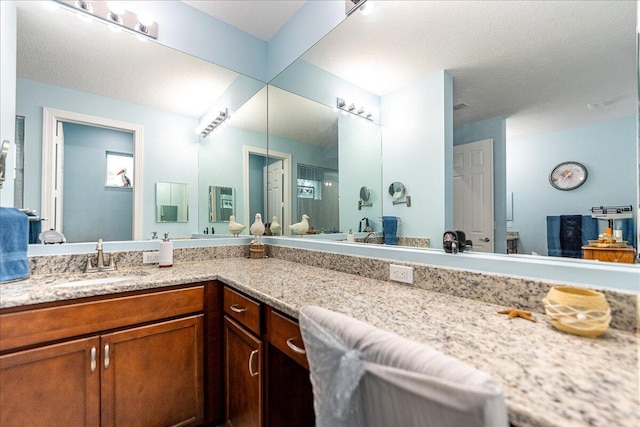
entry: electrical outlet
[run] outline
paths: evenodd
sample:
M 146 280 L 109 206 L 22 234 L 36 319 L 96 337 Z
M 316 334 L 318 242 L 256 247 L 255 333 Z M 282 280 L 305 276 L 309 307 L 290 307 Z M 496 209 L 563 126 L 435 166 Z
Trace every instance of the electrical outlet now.
M 143 264 L 148 264 L 159 263 L 159 253 L 158 251 L 154 251 L 152 252 L 143 252 Z
M 413 267 L 403 266 L 398 265 L 390 264 L 390 280 L 397 281 L 410 284 L 413 284 Z

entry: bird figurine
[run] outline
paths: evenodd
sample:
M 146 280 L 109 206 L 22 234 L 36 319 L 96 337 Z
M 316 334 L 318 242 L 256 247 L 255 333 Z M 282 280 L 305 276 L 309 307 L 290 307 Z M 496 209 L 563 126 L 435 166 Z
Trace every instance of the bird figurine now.
M 255 214 L 255 219 L 254 223 L 250 226 L 250 233 L 254 236 L 255 240 L 251 243 L 255 243 L 257 239 L 259 244 L 262 244 L 261 239 L 261 238 L 265 231 L 265 226 L 262 221 L 260 212 Z
M 273 216 L 271 224 L 269 228 L 273 236 L 274 235 L 279 235 L 281 231 L 281 226 L 277 221 L 277 217 L 275 216 Z
M 236 222 L 234 214 L 229 217 L 229 223 L 228 227 L 233 236 L 237 236 L 247 227 L 244 225 Z
M 305 234 L 309 229 L 309 225 L 308 221 L 309 217 L 305 214 L 303 214 L 300 222 L 290 225 L 289 228 L 294 234 L 301 235 Z
M 127 174 L 127 169 L 123 169 L 125 168 L 121 169 L 116 175 L 122 175 L 121 178 L 123 183 L 123 187 L 127 188 L 131 187 L 131 181 L 129 177 L 127 177 L 126 172 Z

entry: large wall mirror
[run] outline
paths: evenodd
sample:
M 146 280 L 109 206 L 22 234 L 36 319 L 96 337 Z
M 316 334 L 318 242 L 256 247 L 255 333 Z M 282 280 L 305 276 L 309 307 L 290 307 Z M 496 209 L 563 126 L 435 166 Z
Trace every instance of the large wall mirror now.
M 74 215 L 90 217 L 84 222 L 93 230 L 76 241 L 149 239 L 152 231 L 167 231 L 176 237 L 187 237 L 196 232 L 202 222 L 208 222 L 207 197 L 209 186 L 215 184 L 239 188 L 238 198 L 243 198 L 242 145 L 234 159 L 225 159 L 227 169 L 221 169 L 214 163 L 198 162 L 203 141 L 195 129 L 211 110 L 227 108 L 232 118 L 265 85 L 261 82 L 154 42 L 141 42 L 133 35 L 124 32 L 114 33 L 101 23 L 82 21 L 76 14 L 58 7 L 52 2 L 17 2 L 17 77 L 16 115 L 24 117 L 24 186 L 16 204 L 36 211 L 49 219 L 42 228 L 56 228 L 65 233 L 64 223 L 57 220 L 47 206 L 42 206 L 43 174 L 54 176 L 49 182 L 55 183 L 55 170 L 64 163 L 43 164 L 43 108 L 50 108 L 53 125 L 51 134 L 55 136 L 57 122 L 79 124 L 101 130 L 124 130 L 125 136 L 134 137 L 134 143 L 119 142 L 117 146 L 105 145 L 102 150 L 134 155 L 134 171 L 129 170 L 134 186 L 127 191 L 120 189 L 110 191 L 120 197 L 128 197 L 127 206 L 120 199 L 100 209 L 105 218 L 87 214 L 87 206 L 76 210 L 70 200 L 88 200 L 96 194 L 93 189 L 70 185 L 54 203 L 64 206 L 62 219 L 73 222 Z M 155 182 L 182 182 L 190 187 L 188 205 L 197 209 L 198 215 L 190 215 L 187 222 L 163 223 L 161 230 L 156 229 Z M 125 216 L 132 223 L 123 236 L 110 234 L 98 224 L 121 221 Z M 100 137 L 95 133 L 83 138 L 76 152 L 62 152 L 66 165 L 73 156 L 84 156 L 83 144 L 91 146 Z M 65 170 L 64 179 L 73 184 L 88 184 L 88 180 L 72 176 Z M 266 152 L 266 131 L 262 130 L 263 138 L 252 141 L 252 145 Z M 104 189 L 104 168 L 95 164 L 100 176 L 99 182 Z M 204 173 L 206 180 L 199 179 Z
M 271 124 L 274 107 L 290 111 L 296 103 L 319 103 L 329 112 L 340 97 L 374 111 L 372 121 L 359 116 L 344 121 L 327 118 L 325 127 L 338 125 L 339 136 L 355 123 L 375 129 L 376 140 L 348 155 L 340 139 L 338 149 L 340 232 L 357 227 L 358 216 L 398 215 L 402 219 L 398 235 L 429 238 L 436 249 L 444 230 L 455 225 L 458 181 L 454 176 L 454 155 L 471 143 L 490 139 L 492 167 L 490 183 L 484 187 L 493 191 L 490 202 L 493 225 L 484 237 L 496 242 L 490 250 L 502 254 L 506 253 L 507 230 L 519 232 L 518 253 L 548 255 L 547 216 L 590 215 L 592 206 L 634 206 L 627 241 L 636 245 L 638 181 L 636 30 L 636 2 L 469 2 L 371 1 L 375 7 L 372 15 L 352 14 L 269 84 L 287 92 L 287 97 L 269 99 Z M 376 198 L 392 181 L 402 181 L 412 192 L 412 208 L 383 201 L 380 210 L 370 215 L 355 211 L 356 215 L 347 219 L 341 213 L 357 206 L 358 189 L 365 184 Z M 573 191 L 559 191 L 549 184 L 549 174 L 555 165 L 568 160 L 580 162 L 589 168 L 588 182 Z M 375 173 L 375 179 L 364 181 L 362 173 Z M 352 133 L 363 143 L 364 129 Z M 349 183 L 355 187 L 343 196 L 342 189 Z M 270 141 L 279 139 L 270 129 Z M 315 121 L 320 122 L 323 116 L 318 111 Z M 599 221 L 602 231 L 608 222 Z M 300 214 L 292 202 L 291 211 Z M 507 203 L 511 212 L 507 222 Z

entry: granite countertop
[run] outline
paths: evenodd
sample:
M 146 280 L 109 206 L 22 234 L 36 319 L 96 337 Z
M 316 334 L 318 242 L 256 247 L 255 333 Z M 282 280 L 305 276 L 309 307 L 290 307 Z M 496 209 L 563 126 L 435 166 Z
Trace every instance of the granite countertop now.
M 486 371 L 502 382 L 512 424 L 519 426 L 635 426 L 640 425 L 638 338 L 634 333 L 611 329 L 597 339 L 578 337 L 555 330 L 543 314 L 536 314 L 537 323 L 518 318 L 510 320 L 496 312 L 503 307 L 390 282 L 376 280 L 276 259 L 251 260 L 242 258 L 233 258 L 175 264 L 172 268 L 143 267 L 104 273 L 34 276 L 27 280 L 0 285 L 0 309 L 63 300 L 218 279 L 294 317 L 304 304 L 314 304 L 343 313 L 376 326 L 424 343 Z M 90 286 L 56 287 L 63 284 L 81 280 L 93 280 Z M 126 280 L 113 283 L 95 284 L 96 280 L 127 276 Z

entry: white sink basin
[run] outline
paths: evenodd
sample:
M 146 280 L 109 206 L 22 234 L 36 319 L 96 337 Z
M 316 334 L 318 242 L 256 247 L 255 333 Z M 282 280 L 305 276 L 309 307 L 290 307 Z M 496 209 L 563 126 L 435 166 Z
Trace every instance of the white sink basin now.
M 117 277 L 112 277 L 92 279 L 83 280 L 79 281 L 69 282 L 52 285 L 56 288 L 75 287 L 83 286 L 100 285 L 107 284 L 130 280 L 137 278 L 137 276 L 121 276 Z

